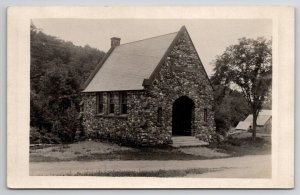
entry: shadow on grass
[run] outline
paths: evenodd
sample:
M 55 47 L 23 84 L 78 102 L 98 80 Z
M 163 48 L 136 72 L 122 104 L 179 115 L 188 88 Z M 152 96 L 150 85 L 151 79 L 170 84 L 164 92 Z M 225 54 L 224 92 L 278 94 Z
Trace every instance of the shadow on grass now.
M 69 158 L 61 159 L 60 158 L 44 156 L 40 154 L 30 154 L 30 162 L 46 162 L 75 161 L 82 161 L 105 160 L 159 160 L 163 161 L 170 160 L 199 160 L 212 159 L 221 158 L 223 157 L 216 156 L 210 157 L 198 155 L 187 154 L 176 149 L 167 149 L 147 148 L 142 148 L 142 149 L 131 151 L 130 150 L 126 151 L 116 151 L 108 153 L 94 153 L 79 155 L 73 158 Z
M 213 145 L 207 146 L 210 148 L 215 148 L 219 150 L 220 151 L 225 152 L 229 154 L 234 157 L 236 156 L 253 155 L 258 155 L 271 154 L 271 145 L 270 141 L 266 140 L 267 139 L 257 137 L 255 141 L 250 137 L 244 138 L 235 138 L 229 137 L 226 141 Z
M 56 157 L 52 157 L 40 155 L 32 154 L 29 156 L 29 161 L 32 162 L 58 162 L 62 160 Z
M 71 176 L 100 176 L 119 177 L 181 177 L 186 176 L 191 174 L 195 175 L 196 174 L 203 174 L 203 173 L 219 171 L 223 170 L 223 168 L 214 169 L 202 168 L 198 168 L 200 169 L 196 169 L 176 170 L 168 170 L 148 171 L 118 171 L 98 172 L 93 172 L 77 173 Z M 68 175 L 69 174 L 65 175 L 68 176 Z
M 101 160 L 163 160 L 161 161 L 170 160 L 196 160 L 213 159 L 203 156 L 197 156 L 189 154 L 184 153 L 177 150 L 173 150 L 149 149 L 143 148 L 143 149 L 135 151 L 117 151 L 112 153 L 108 153 L 104 154 L 98 153 L 93 154 L 84 156 L 79 156 L 75 159 L 78 161 Z

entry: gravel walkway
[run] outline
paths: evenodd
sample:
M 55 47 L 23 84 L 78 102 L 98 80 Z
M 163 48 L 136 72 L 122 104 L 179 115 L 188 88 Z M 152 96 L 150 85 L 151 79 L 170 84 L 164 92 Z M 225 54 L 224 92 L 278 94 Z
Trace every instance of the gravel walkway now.
M 160 161 L 154 160 L 148 161 L 144 160 L 136 161 L 86 161 L 88 162 L 80 161 L 54 162 L 30 162 L 30 175 L 73 175 L 77 173 L 117 171 L 146 171 L 169 170 L 181 170 L 197 168 L 223 169 L 221 171 L 205 173 L 200 175 L 187 175 L 187 177 L 211 177 L 244 178 L 268 178 L 271 174 L 271 155 L 255 155 L 251 156 L 248 156 L 229 158 L 205 160 L 187 160 L 189 161 L 179 160 Z

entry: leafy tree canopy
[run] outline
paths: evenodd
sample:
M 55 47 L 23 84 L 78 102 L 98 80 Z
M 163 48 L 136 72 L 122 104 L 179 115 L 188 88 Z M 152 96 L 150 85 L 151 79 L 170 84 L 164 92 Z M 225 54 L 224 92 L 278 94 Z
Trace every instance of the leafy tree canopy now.
M 212 78 L 212 83 L 215 85 L 221 85 L 236 89 L 240 91 L 247 102 L 253 115 L 253 137 L 255 140 L 256 132 L 256 122 L 259 111 L 261 110 L 270 88 L 272 80 L 272 56 L 271 41 L 261 37 L 256 39 L 251 39 L 243 38 L 239 39 L 238 44 L 229 46 L 222 55 L 216 57 L 214 64 L 215 66 L 214 70 L 215 72 Z
M 64 41 L 55 37 L 43 33 L 41 29 L 37 29 L 32 23 L 30 27 L 31 32 L 30 34 L 31 66 L 30 74 L 31 94 L 31 102 L 30 124 L 34 131 L 33 135 L 38 135 L 44 137 L 40 139 L 35 136 L 31 136 L 31 142 L 71 142 L 74 140 L 75 132 L 80 128 L 80 124 L 77 119 L 80 111 L 79 105 L 81 100 L 80 95 L 80 87 L 90 74 L 100 60 L 104 57 L 105 53 L 89 46 L 82 47 L 73 45 L 73 43 Z
M 241 121 L 245 119 L 251 112 L 249 107 L 245 99 L 239 91 L 233 90 L 226 86 L 220 85 L 216 85 L 218 86 L 214 86 L 214 95 L 215 119 L 217 131 L 220 133 L 222 133 L 226 132 L 237 125 L 239 121 Z

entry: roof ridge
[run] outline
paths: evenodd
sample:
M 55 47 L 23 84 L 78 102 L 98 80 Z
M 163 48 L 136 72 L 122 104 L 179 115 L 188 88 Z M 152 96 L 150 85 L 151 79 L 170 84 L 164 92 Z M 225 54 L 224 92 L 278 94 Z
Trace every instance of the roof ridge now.
M 157 38 L 163 36 L 169 35 L 172 34 L 180 32 L 178 31 L 174 32 L 161 35 L 151 37 L 143 39 L 130 42 L 121 44 L 118 46 L 120 46 L 133 43 L 142 41 L 150 39 Z

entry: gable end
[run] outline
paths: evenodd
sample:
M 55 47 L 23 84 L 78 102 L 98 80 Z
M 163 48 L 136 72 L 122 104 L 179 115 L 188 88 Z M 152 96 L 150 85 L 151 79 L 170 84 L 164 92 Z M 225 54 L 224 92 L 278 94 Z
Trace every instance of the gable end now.
M 183 26 L 181 28 L 166 51 L 159 63 L 154 70 L 148 79 L 144 79 L 143 84 L 144 87 L 149 87 L 152 83 L 154 79 L 159 72 L 159 71 L 165 60 L 169 54 L 179 38 L 183 33 L 186 28 L 187 27 Z
M 172 42 L 157 66 L 151 75 L 148 79 L 144 79 L 143 84 L 144 87 L 146 88 L 150 86 L 155 78 L 158 74 L 167 57 L 170 53 L 178 40 L 184 33 L 185 31 L 189 39 L 194 50 L 196 51 L 197 57 L 199 61 L 200 68 L 202 68 L 209 83 L 212 89 L 213 90 L 214 90 L 213 86 L 210 80 L 204 67 L 196 49 L 187 30 L 185 26 L 182 26 L 180 30 Z

